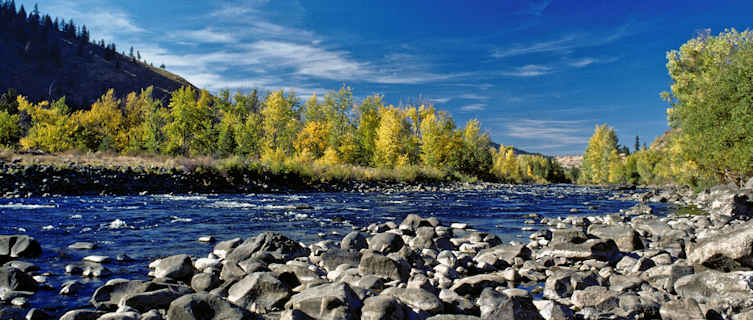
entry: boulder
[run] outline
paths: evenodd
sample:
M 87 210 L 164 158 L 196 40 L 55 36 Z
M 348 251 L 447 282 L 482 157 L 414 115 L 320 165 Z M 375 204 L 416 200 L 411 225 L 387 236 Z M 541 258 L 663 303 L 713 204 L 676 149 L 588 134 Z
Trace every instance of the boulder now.
M 585 233 L 580 229 L 568 228 L 570 229 L 554 229 L 550 230 L 551 236 L 550 244 L 581 243 L 588 239 Z
M 339 282 L 335 283 L 325 284 L 307 289 L 291 297 L 290 301 L 286 305 L 286 309 L 299 310 L 309 317 L 316 319 L 359 319 L 362 303 L 357 294 L 345 283 Z
M 278 263 L 287 261 L 295 258 L 308 256 L 310 253 L 309 249 L 302 246 L 297 242 L 277 232 L 264 232 L 254 237 L 246 240 L 227 255 L 226 260 L 230 262 L 239 262 L 251 258 L 259 258 L 269 263 L 274 262 Z
M 687 256 L 688 259 L 691 263 L 717 269 L 724 269 L 724 267 L 734 265 L 738 263 L 749 268 L 753 267 L 753 221 L 747 222 L 706 237 L 694 244 L 689 246 Z
M 4 256 L 13 258 L 26 257 L 35 257 L 41 254 L 42 250 L 40 245 L 34 238 L 24 235 L 4 235 L 0 237 L 0 259 Z
M 675 293 L 674 285 L 677 280 L 687 275 L 693 274 L 695 268 L 686 264 L 683 260 L 679 260 L 671 265 L 661 265 L 650 268 L 641 274 L 641 278 L 649 283 L 652 287 L 670 293 Z
M 593 224 L 588 227 L 588 234 L 604 240 L 613 240 L 621 252 L 631 252 L 639 249 L 643 249 L 644 247 L 639 235 L 633 228 L 626 224 L 616 224 L 612 225 L 598 224 Z
M 391 232 L 385 232 L 383 233 L 379 233 L 375 235 L 367 240 L 368 244 L 368 248 L 374 251 L 379 253 L 386 254 L 399 251 L 404 245 L 404 242 L 401 236 Z
M 592 272 L 577 272 L 564 269 L 556 270 L 546 279 L 543 296 L 549 299 L 555 300 L 561 298 L 569 298 L 575 290 L 581 290 L 591 286 L 596 286 L 600 285 L 600 280 L 598 275 Z
M 136 312 L 130 311 L 126 312 L 115 312 L 107 313 L 96 319 L 98 320 L 139 320 L 140 318 L 140 314 Z
M 407 281 L 410 273 L 410 266 L 406 263 L 404 261 L 400 262 L 379 254 L 371 253 L 367 253 L 361 257 L 358 269 L 361 274 L 366 275 L 375 275 L 393 280 L 398 280 L 402 282 Z
M 619 307 L 619 297 L 618 299 L 619 292 L 612 291 L 604 287 L 598 286 L 591 286 L 581 290 L 577 290 L 573 292 L 571 299 L 575 307 L 581 309 L 589 307 L 595 308 L 597 310 L 603 312 L 609 312 Z
M 378 296 L 370 297 L 364 300 L 361 315 L 361 320 L 402 320 L 407 319 L 404 305 L 394 297 L 386 295 L 382 295 Z
M 382 295 L 392 296 L 396 298 L 419 314 L 425 313 L 431 315 L 439 313 L 443 310 L 443 303 L 437 296 L 425 290 L 417 288 L 403 288 L 393 287 L 387 289 L 382 292 Z
M 550 246 L 539 251 L 536 257 L 558 257 L 576 260 L 582 260 L 595 259 L 603 261 L 609 261 L 620 251 L 613 240 L 589 239 L 582 243 L 566 243 L 550 244 Z
M 239 238 L 233 238 L 233 239 L 222 241 L 216 244 L 212 252 L 215 255 L 221 258 L 225 258 L 230 252 L 240 245 L 243 241 Z
M 362 249 L 368 248 L 368 244 L 366 236 L 362 232 L 354 231 L 347 234 L 341 241 L 340 245 L 342 250 L 350 250 L 359 251 Z
M 166 309 L 170 306 L 171 302 L 182 296 L 194 292 L 188 287 L 171 285 L 166 288 L 153 291 L 149 291 L 141 293 L 135 293 L 126 295 L 122 297 L 119 303 L 119 307 L 125 305 L 141 312 L 145 312 L 151 309 Z
M 549 300 L 537 300 L 533 302 L 534 304 L 539 311 L 539 314 L 546 320 L 570 320 L 574 319 L 574 314 L 572 310 L 566 306 L 557 302 Z
M 505 286 L 508 282 L 504 274 L 496 271 L 495 273 L 481 274 L 460 279 L 454 282 L 449 290 L 453 291 L 459 295 L 464 296 L 478 296 L 486 287 L 494 288 L 498 286 Z
M 185 254 L 181 254 L 160 259 L 155 269 L 154 274 L 156 278 L 167 278 L 179 280 L 188 280 L 193 275 L 194 271 L 193 265 L 190 257 Z
M 344 264 L 349 265 L 354 267 L 358 267 L 360 263 L 361 258 L 361 254 L 359 252 L 342 249 L 331 249 L 319 255 L 324 268 L 328 271 L 332 271 L 340 265 Z
M 680 299 L 667 302 L 662 304 L 659 311 L 662 319 L 669 320 L 701 320 L 706 318 L 698 304 L 693 298 L 681 298 Z
M 399 230 L 404 230 L 412 232 L 415 232 L 418 228 L 423 227 L 434 227 L 427 219 L 424 219 L 419 216 L 415 214 L 408 214 L 399 226 Z
M 272 272 L 256 272 L 248 275 L 232 286 L 228 292 L 228 300 L 233 303 L 254 312 L 263 314 L 272 311 L 281 309 L 285 302 L 291 294 L 290 288 L 276 277 Z
M 79 309 L 77 310 L 72 310 L 67 312 L 60 317 L 59 320 L 96 320 L 107 312 L 96 310 L 89 310 Z
M 33 292 L 38 290 L 38 284 L 31 276 L 18 269 L 10 267 L 0 267 L 0 291 L 29 291 Z
M 481 250 L 473 259 L 477 263 L 481 262 L 495 267 L 498 269 L 503 269 L 514 264 L 515 258 L 521 258 L 528 261 L 531 257 L 532 252 L 529 248 L 523 245 L 499 245 L 491 248 Z
M 517 289 L 506 290 L 507 294 L 499 292 L 491 288 L 485 288 L 479 297 L 478 302 L 481 312 L 481 319 L 503 319 L 530 320 L 543 319 L 538 310 L 533 303 L 531 296 L 523 290 Z
M 190 285 L 191 285 L 191 288 L 197 292 L 207 292 L 212 290 L 220 286 L 222 282 L 216 274 L 210 273 L 198 273 L 192 277 Z
M 687 298 L 692 298 L 700 304 L 703 304 L 710 308 L 720 312 L 726 311 L 735 312 L 753 307 L 753 272 L 744 272 L 740 271 L 736 272 L 724 273 L 712 270 L 708 270 L 701 272 L 685 276 L 677 280 L 674 285 L 675 290 L 680 297 Z
M 247 310 L 234 305 L 221 297 L 204 293 L 198 293 L 183 296 L 175 300 L 171 303 L 167 312 L 166 320 L 250 320 L 257 318 Z
M 753 214 L 753 200 L 751 197 L 750 192 L 741 192 L 735 188 L 722 185 L 713 187 L 710 191 L 708 200 L 709 206 L 709 212 L 712 220 L 718 220 L 722 219 L 727 220 L 731 218 L 734 219 L 742 218 L 748 220 Z
M 167 288 L 167 284 L 159 284 L 154 282 L 141 280 L 111 279 L 102 286 L 96 289 L 90 300 L 91 304 L 98 309 L 103 310 L 115 310 L 122 299 L 129 295 L 159 290 Z

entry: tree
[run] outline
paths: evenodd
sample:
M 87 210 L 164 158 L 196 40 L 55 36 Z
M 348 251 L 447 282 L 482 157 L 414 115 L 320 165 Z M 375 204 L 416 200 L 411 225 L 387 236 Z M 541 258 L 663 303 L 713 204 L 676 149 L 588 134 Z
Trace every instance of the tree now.
M 609 182 L 610 174 L 610 162 L 618 160 L 617 151 L 618 142 L 616 134 L 612 128 L 605 125 L 597 125 L 583 156 L 583 162 L 581 168 L 581 183 L 587 183 L 604 184 Z
M 707 31 L 688 41 L 677 50 L 670 51 L 667 55 L 667 69 L 672 80 L 671 93 L 663 91 L 662 96 L 671 105 L 667 111 L 671 127 L 679 129 L 681 137 L 676 141 L 681 145 L 683 158 L 693 162 L 697 167 L 699 175 L 707 175 L 715 178 L 708 183 L 724 181 L 742 184 L 744 178 L 753 175 L 753 127 L 753 83 L 749 80 L 753 78 L 753 31 L 738 32 L 731 28 L 714 37 Z
M 19 115 L 10 113 L 5 110 L 0 110 L 0 147 L 15 147 L 19 142 L 21 134 L 21 129 L 19 125 Z
M 480 176 L 486 175 L 490 172 L 492 165 L 492 161 L 490 149 L 490 139 L 487 133 L 481 133 L 480 123 L 476 118 L 468 121 L 462 131 L 462 151 L 458 167 L 456 169 L 464 173 Z
M 77 139 L 82 146 L 94 151 L 98 150 L 119 151 L 117 146 L 123 146 L 127 144 L 127 136 L 121 132 L 124 120 L 122 112 L 119 108 L 121 101 L 115 98 L 114 90 L 110 89 L 99 99 L 92 105 L 90 110 L 86 111 L 79 111 L 73 114 L 72 121 L 78 124 L 80 131 L 77 135 Z
M 374 156 L 374 162 L 376 166 L 391 168 L 405 166 L 411 164 L 409 154 L 411 146 L 409 141 L 412 137 L 410 126 L 402 109 L 392 106 L 382 107 L 379 111 L 379 117 L 380 121 L 376 133 Z
M 367 166 L 375 166 L 374 160 L 375 144 L 377 133 L 377 129 L 380 123 L 380 115 L 379 110 L 384 108 L 382 95 L 375 95 L 365 98 L 357 108 L 358 124 L 355 134 L 356 143 L 360 148 L 356 163 Z
M 214 136 L 213 123 L 213 111 L 210 105 L 210 96 L 207 91 L 202 90 L 197 101 L 196 91 L 189 87 L 183 87 L 173 93 L 169 104 L 170 112 L 170 117 L 167 125 L 165 129 L 167 141 L 167 146 L 166 150 L 169 154 L 190 156 L 210 154 L 216 147 Z
M 640 151 L 640 140 L 638 135 L 636 135 L 635 140 L 634 149 L 634 153 L 638 153 L 636 152 Z
M 64 98 L 59 99 L 50 106 L 47 101 L 43 101 L 35 105 L 31 103 L 22 96 L 18 96 L 17 100 L 19 106 L 19 110 L 23 111 L 30 115 L 32 120 L 32 126 L 29 130 L 28 134 L 19 141 L 23 149 L 37 149 L 52 152 L 64 151 L 72 149 L 74 145 L 73 135 L 77 130 L 77 126 L 70 119 L 69 111 Z
M 273 160 L 284 160 L 281 158 L 292 154 L 294 149 L 293 144 L 294 140 L 297 135 L 300 126 L 299 113 L 297 109 L 298 101 L 294 94 L 290 94 L 286 96 L 282 90 L 270 94 L 264 102 L 261 112 L 262 120 L 262 130 L 264 134 L 262 146 L 262 155 L 268 159 Z

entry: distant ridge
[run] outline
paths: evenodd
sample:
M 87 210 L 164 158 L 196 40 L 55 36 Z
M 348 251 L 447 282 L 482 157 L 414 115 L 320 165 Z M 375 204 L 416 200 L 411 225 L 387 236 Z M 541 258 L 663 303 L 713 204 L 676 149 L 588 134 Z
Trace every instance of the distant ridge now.
M 530 152 L 520 149 L 513 147 L 513 149 L 516 155 L 539 155 L 547 157 L 551 157 L 538 153 L 534 153 Z M 490 142 L 490 146 L 497 150 L 499 149 L 501 145 L 498 143 L 494 142 Z
M 124 96 L 128 93 L 135 92 L 154 85 L 153 98 L 165 100 L 170 92 L 184 86 L 196 87 L 184 79 L 161 68 L 157 68 L 137 59 L 118 53 L 115 44 L 92 43 L 89 37 L 89 32 L 85 26 L 78 27 L 71 22 L 52 20 L 49 15 L 40 15 L 36 8 L 28 14 L 23 6 L 17 9 L 12 1 L 0 1 L 0 76 L 0 90 L 5 91 L 12 88 L 33 101 L 52 100 L 65 96 L 67 104 L 75 108 L 87 107 L 98 99 L 108 89 L 113 88 L 118 96 Z

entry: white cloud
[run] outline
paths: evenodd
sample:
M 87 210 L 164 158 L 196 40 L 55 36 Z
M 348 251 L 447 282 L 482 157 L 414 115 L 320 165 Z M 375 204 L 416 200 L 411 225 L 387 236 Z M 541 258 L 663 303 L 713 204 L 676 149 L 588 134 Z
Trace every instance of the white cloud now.
M 458 98 L 472 100 L 488 100 L 489 98 L 489 97 L 476 94 L 463 94 L 459 96 L 458 97 Z
M 590 128 L 585 127 L 585 121 L 553 120 L 523 119 L 516 119 L 505 123 L 506 134 L 512 137 L 531 140 L 538 140 L 545 144 L 562 146 L 567 145 L 583 144 L 588 142 Z
M 215 30 L 211 28 L 203 28 L 205 29 L 193 30 L 183 30 L 175 32 L 175 36 L 180 39 L 185 40 L 196 42 L 211 43 L 232 43 L 237 41 L 237 39 L 232 33 L 224 32 L 220 32 Z
M 511 47 L 494 49 L 491 54 L 492 57 L 499 59 L 509 57 L 540 53 L 546 53 L 550 52 L 559 53 L 567 53 L 575 49 L 600 46 L 608 44 L 618 40 L 630 34 L 628 30 L 629 25 L 624 25 L 608 33 L 604 34 L 590 33 L 568 34 L 554 40 L 543 41 L 526 45 L 516 45 Z
M 481 111 L 485 109 L 487 106 L 487 104 L 483 104 L 477 103 L 479 104 L 473 104 L 467 105 L 460 107 L 460 111 L 461 110 L 465 112 L 477 111 Z
M 552 69 L 547 66 L 531 64 L 516 68 L 514 71 L 502 72 L 502 74 L 507 76 L 522 77 L 531 77 L 544 75 L 550 73 Z
M 587 57 L 586 58 L 582 58 L 568 63 L 569 65 L 577 68 L 581 68 L 592 64 L 596 62 L 597 62 L 597 60 L 593 58 Z

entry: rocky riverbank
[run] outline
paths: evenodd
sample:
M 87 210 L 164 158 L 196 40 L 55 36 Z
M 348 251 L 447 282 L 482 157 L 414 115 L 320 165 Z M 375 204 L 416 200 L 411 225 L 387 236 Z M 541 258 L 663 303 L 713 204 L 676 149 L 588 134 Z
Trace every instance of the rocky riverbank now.
M 415 181 L 411 182 L 338 180 L 323 181 L 290 173 L 279 173 L 259 172 L 251 170 L 228 171 L 222 172 L 213 168 L 198 168 L 190 170 L 164 167 L 123 166 L 109 167 L 67 163 L 63 165 L 28 164 L 0 161 L 0 197 L 8 198 L 62 196 L 69 195 L 111 195 L 162 194 L 166 192 L 181 194 L 199 193 L 203 194 L 288 193 L 313 192 L 404 192 L 473 189 L 484 188 L 485 183 L 472 183 L 429 181 Z
M 753 259 L 753 189 L 719 186 L 698 195 L 686 190 L 659 190 L 630 196 L 635 200 L 671 202 L 695 208 L 663 216 L 653 215 L 651 207 L 641 203 L 625 211 L 601 216 L 576 215 L 552 219 L 531 217 L 528 225 L 540 229 L 524 242 L 503 243 L 496 235 L 473 230 L 471 226 L 408 215 L 401 223 L 387 222 L 356 230 L 337 241 L 328 240 L 307 244 L 298 243 L 279 233 L 265 232 L 247 239 L 234 239 L 218 242 L 205 257 L 169 256 L 150 263 L 149 280 L 112 279 L 93 293 L 89 306 L 63 313 L 61 319 L 467 319 L 747 319 L 753 317 Z M 86 277 L 106 276 L 109 257 L 89 256 L 79 263 L 68 265 L 65 271 L 83 277 L 54 289 L 45 284 L 46 275 L 23 259 L 40 254 L 39 245 L 27 236 L 0 237 L 0 259 L 9 261 L 0 269 L 0 319 L 44 319 L 57 310 L 30 310 L 26 299 L 40 290 L 59 290 L 60 294 L 75 294 Z M 73 246 L 86 251 L 85 242 Z M 213 241 L 209 236 L 198 240 Z

